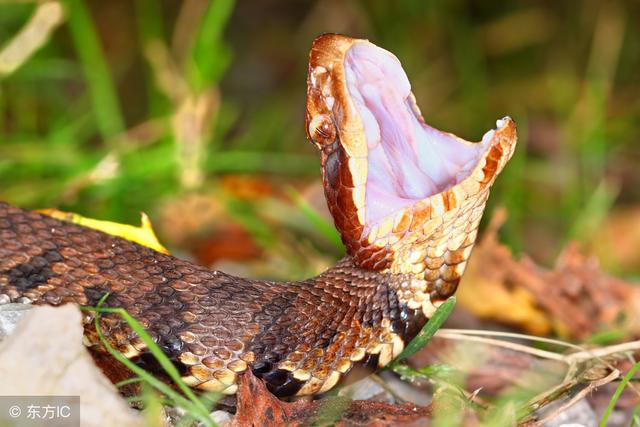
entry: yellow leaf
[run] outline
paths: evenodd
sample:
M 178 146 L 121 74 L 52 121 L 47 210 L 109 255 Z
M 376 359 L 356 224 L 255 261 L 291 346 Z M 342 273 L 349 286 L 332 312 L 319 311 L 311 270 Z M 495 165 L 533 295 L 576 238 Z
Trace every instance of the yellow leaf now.
M 548 316 L 536 306 L 536 302 L 532 295 L 525 289 L 521 288 L 508 289 L 503 283 L 487 279 L 477 275 L 473 271 L 465 276 L 456 296 L 460 304 L 477 316 L 482 318 L 494 320 L 517 326 L 532 334 L 540 336 L 548 335 L 552 328 L 552 323 Z
M 139 227 L 130 225 L 107 221 L 93 219 L 84 217 L 78 214 L 66 212 L 55 209 L 44 209 L 39 211 L 40 213 L 65 221 L 80 225 L 131 241 L 150 248 L 162 253 L 171 254 L 158 240 L 154 232 L 150 219 L 145 213 L 141 213 L 141 224 Z

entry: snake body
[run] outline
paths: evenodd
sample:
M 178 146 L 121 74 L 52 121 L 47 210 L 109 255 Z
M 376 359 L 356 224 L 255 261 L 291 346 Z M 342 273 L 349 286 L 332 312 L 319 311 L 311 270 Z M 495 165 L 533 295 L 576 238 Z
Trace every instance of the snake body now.
M 385 365 L 402 351 L 440 304 L 455 292 L 472 248 L 491 185 L 512 154 L 516 138 L 515 124 L 505 117 L 472 157 L 470 166 L 439 183 L 436 177 L 426 197 L 403 197 L 399 206 L 377 206 L 377 187 L 369 187 L 376 165 L 369 160 L 376 148 L 368 138 L 372 133 L 356 98 L 353 67 L 367 67 L 375 58 L 386 67 L 394 67 L 391 54 L 368 42 L 336 35 L 323 35 L 314 41 L 310 55 L 307 95 L 307 134 L 321 152 L 322 173 L 328 205 L 347 249 L 347 255 L 329 270 L 312 279 L 282 283 L 239 278 L 187 262 L 105 233 L 0 203 L 0 304 L 10 302 L 57 305 L 68 303 L 94 305 L 108 291 L 107 306 L 125 308 L 150 334 L 177 367 L 186 383 L 193 388 L 235 393 L 239 374 L 250 368 L 276 396 L 311 395 L 328 391 L 359 365 L 372 370 Z M 151 367 L 151 357 L 146 346 L 117 315 L 104 315 L 100 321 L 108 341 L 130 359 Z M 99 353 L 99 342 L 88 316 L 85 328 L 88 345 Z M 441 132 L 437 136 L 476 151 L 476 145 Z M 423 122 L 411 94 L 406 105 Z M 388 130 L 378 117 L 382 144 Z M 456 165 L 456 153 L 447 164 Z M 388 215 L 371 216 L 374 210 Z

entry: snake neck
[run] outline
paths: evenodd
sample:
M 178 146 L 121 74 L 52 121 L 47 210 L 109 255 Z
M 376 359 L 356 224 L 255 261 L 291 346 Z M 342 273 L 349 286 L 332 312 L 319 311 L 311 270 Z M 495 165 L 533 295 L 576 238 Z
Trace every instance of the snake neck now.
M 419 203 L 409 209 L 402 210 L 395 216 L 381 221 L 368 229 L 368 234 L 360 229 L 360 237 L 348 241 L 343 232 L 343 238 L 349 255 L 334 268 L 338 271 L 345 265 L 364 276 L 371 278 L 376 277 L 388 285 L 388 291 L 407 309 L 419 311 L 424 319 L 430 318 L 442 302 L 454 295 L 465 270 L 475 242 L 479 225 L 490 188 L 486 187 L 478 191 L 475 197 L 454 203 L 450 199 L 447 206 L 442 197 L 438 198 L 441 202 L 438 206 Z M 328 204 L 335 218 L 340 218 L 339 204 Z M 328 191 L 327 200 L 332 200 L 333 194 Z M 338 229 L 341 223 L 336 221 Z
M 261 312 L 275 313 L 262 322 L 264 326 L 245 346 L 253 356 L 252 372 L 264 380 L 271 391 L 278 396 L 315 394 L 325 392 L 347 377 L 350 381 L 387 364 L 401 352 L 408 343 L 420 330 L 427 320 L 422 308 L 410 306 L 405 297 L 416 285 L 414 276 L 404 273 L 382 272 L 363 268 L 357 265 L 353 258 L 346 256 L 330 269 L 312 279 L 278 285 L 278 297 L 289 302 L 265 303 Z M 280 330 L 286 324 L 286 339 L 277 339 Z M 289 318 L 298 319 L 290 324 Z
M 399 334 L 402 339 L 407 341 L 412 339 L 433 313 L 431 307 L 422 303 L 425 299 L 429 300 L 428 291 L 435 288 L 436 282 L 425 280 L 424 271 L 417 274 L 410 271 L 390 269 L 383 271 L 378 271 L 362 268 L 351 256 L 347 255 L 332 267 L 314 280 L 333 282 L 348 292 L 349 297 L 356 296 L 361 304 L 360 310 L 365 313 L 364 322 L 374 318 L 385 326 L 389 326 L 392 332 Z

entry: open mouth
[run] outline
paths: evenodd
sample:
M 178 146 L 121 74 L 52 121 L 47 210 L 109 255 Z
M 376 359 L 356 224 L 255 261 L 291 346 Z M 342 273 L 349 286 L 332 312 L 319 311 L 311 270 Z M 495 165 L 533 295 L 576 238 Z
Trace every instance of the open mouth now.
M 368 171 L 365 196 L 365 224 L 369 226 L 407 206 L 453 187 L 470 175 L 491 144 L 495 130 L 488 131 L 479 143 L 470 142 L 428 126 L 424 121 L 415 102 L 409 81 L 398 59 L 391 53 L 370 43 L 354 43 L 344 56 L 344 70 L 347 90 L 363 124 L 368 151 Z

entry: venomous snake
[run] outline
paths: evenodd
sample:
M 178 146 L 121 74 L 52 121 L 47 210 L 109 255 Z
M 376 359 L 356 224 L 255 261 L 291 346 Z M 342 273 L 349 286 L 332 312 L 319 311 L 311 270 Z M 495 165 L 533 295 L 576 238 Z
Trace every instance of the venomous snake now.
M 193 388 L 235 394 L 238 375 L 249 368 L 277 396 L 309 395 L 327 392 L 359 364 L 370 369 L 381 367 L 397 356 L 442 301 L 453 295 L 467 263 L 491 186 L 513 152 L 516 140 L 516 126 L 509 117 L 497 121 L 497 128 L 486 133 L 480 142 L 472 143 L 424 124 L 407 78 L 395 56 L 365 40 L 325 34 L 314 41 L 309 56 L 306 121 L 307 136 L 320 152 L 324 187 L 328 205 L 348 254 L 320 276 L 301 281 L 282 283 L 244 279 L 202 267 L 101 232 L 0 203 L 0 303 L 16 302 L 56 305 L 67 303 L 94 305 L 108 291 L 107 306 L 125 308 L 147 330 L 179 370 L 185 382 Z M 131 360 L 151 367 L 150 355 L 145 345 L 119 316 L 105 314 L 100 320 L 108 341 Z M 85 326 L 86 342 L 95 353 L 102 351 L 88 315 Z

